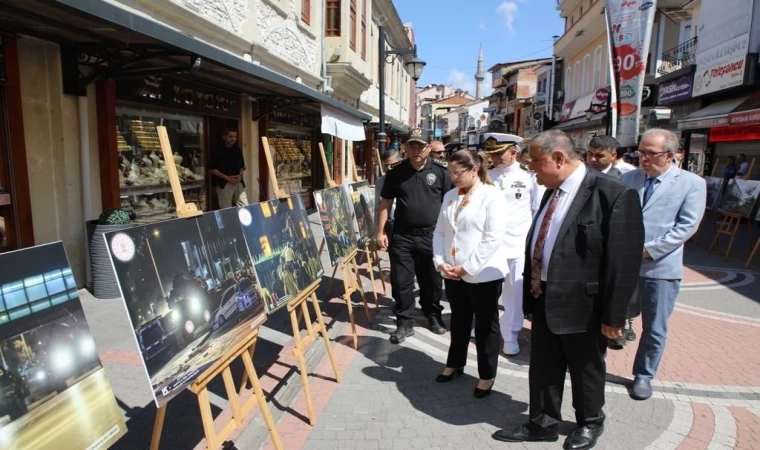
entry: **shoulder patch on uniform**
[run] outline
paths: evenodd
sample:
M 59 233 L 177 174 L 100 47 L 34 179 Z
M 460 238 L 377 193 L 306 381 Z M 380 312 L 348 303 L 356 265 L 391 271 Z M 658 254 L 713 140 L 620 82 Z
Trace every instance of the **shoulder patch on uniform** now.
M 447 168 L 448 167 L 448 163 L 445 161 L 441 161 L 436 159 L 432 159 L 432 161 L 433 163 L 445 168 Z
M 527 171 L 529 171 L 528 167 L 523 164 L 520 164 L 519 166 L 522 170 Z
M 404 160 L 388 165 L 387 170 L 389 171 L 400 165 L 403 161 Z

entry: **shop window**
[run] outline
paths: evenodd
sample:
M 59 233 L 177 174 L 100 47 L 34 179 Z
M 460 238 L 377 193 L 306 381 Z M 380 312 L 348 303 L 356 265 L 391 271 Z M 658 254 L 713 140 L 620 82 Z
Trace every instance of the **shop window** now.
M 356 51 L 357 33 L 357 13 L 356 0 L 350 0 L 350 5 L 349 9 L 350 17 L 350 36 L 349 45 L 352 50 Z
M 277 179 L 281 189 L 289 195 L 300 194 L 307 208 L 312 208 L 312 194 L 314 190 L 312 173 L 313 157 L 313 131 L 320 118 L 305 113 L 282 110 L 273 114 L 267 133 Z
M 136 215 L 134 222 L 140 225 L 176 217 L 176 210 L 156 127 L 161 125 L 166 127 L 178 175 L 186 202 L 195 203 L 199 210 L 204 210 L 207 204 L 205 174 L 206 160 L 203 148 L 203 118 L 197 117 L 138 110 L 120 106 L 117 110 L 117 144 L 119 155 L 119 183 L 121 191 L 121 208 Z
M 326 0 L 326 24 L 325 35 L 329 37 L 337 37 L 341 35 L 341 13 L 340 15 L 341 4 L 340 0 Z

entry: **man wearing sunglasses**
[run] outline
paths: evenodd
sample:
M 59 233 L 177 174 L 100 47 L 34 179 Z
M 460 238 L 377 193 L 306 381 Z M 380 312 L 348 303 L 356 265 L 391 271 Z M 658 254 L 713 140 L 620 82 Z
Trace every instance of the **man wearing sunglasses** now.
M 445 152 L 445 147 L 443 143 L 439 140 L 434 140 L 430 145 L 430 156 L 435 159 L 439 161 L 445 161 L 446 157 Z
M 445 163 L 430 157 L 430 148 L 421 128 L 413 128 L 405 145 L 408 158 L 390 170 L 386 175 L 381 194 L 377 240 L 378 247 L 383 250 L 389 248 L 392 293 L 395 303 L 394 311 L 398 327 L 390 336 L 391 343 L 398 344 L 414 334 L 413 328 L 415 299 L 414 292 L 414 280 L 416 275 L 420 291 L 420 306 L 427 319 L 430 330 L 436 334 L 443 334 L 446 330 L 442 322 L 440 301 L 442 292 L 442 277 L 433 264 L 432 238 L 444 195 L 454 187 Z M 385 228 L 395 198 L 395 216 L 391 246 Z
M 634 399 L 643 400 L 652 397 L 652 380 L 656 375 L 666 343 L 669 316 L 673 311 L 683 275 L 683 255 L 684 243 L 696 232 L 704 214 L 706 199 L 706 185 L 703 178 L 674 166 L 673 159 L 679 147 L 679 139 L 674 133 L 661 129 L 650 129 L 643 134 L 639 145 L 638 154 L 641 168 L 622 175 L 621 182 L 638 191 L 642 206 L 645 236 L 638 287 L 643 329 L 633 366 L 634 381 L 631 394 Z

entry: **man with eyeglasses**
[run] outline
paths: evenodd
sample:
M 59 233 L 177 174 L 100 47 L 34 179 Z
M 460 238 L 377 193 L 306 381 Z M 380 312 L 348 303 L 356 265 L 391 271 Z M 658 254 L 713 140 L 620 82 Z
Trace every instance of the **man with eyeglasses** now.
M 445 152 L 445 145 L 439 140 L 434 140 L 430 145 L 430 156 L 435 159 L 441 161 L 445 161 L 446 157 Z
M 427 319 L 430 330 L 436 334 L 446 333 L 441 314 L 442 277 L 433 264 L 432 238 L 444 195 L 454 187 L 448 172 L 446 163 L 429 157 L 430 148 L 421 128 L 413 128 L 404 147 L 409 157 L 386 174 L 381 194 L 377 240 L 379 249 L 389 249 L 392 293 L 395 303 L 394 311 L 396 315 L 397 329 L 389 335 L 391 343 L 398 344 L 414 334 L 413 325 L 413 312 L 415 303 L 414 280 L 416 275 L 420 291 L 420 306 Z M 394 199 L 396 205 L 393 235 L 390 243 L 385 228 Z
M 640 169 L 623 174 L 621 180 L 626 185 L 638 191 L 642 206 L 645 235 L 638 289 L 643 329 L 633 366 L 634 380 L 631 395 L 634 399 L 643 400 L 652 397 L 652 380 L 656 375 L 666 343 L 668 320 L 674 308 L 683 275 L 683 255 L 684 243 L 696 232 L 704 214 L 706 199 L 706 185 L 703 178 L 674 166 L 673 159 L 679 147 L 679 139 L 674 133 L 661 129 L 650 129 L 643 134 L 639 146 Z

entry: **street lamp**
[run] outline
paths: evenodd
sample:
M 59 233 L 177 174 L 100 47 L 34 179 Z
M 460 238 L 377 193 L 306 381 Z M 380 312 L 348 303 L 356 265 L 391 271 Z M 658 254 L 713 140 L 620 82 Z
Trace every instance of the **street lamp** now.
M 404 49 L 386 49 L 387 38 L 385 26 L 379 26 L 379 89 L 379 116 L 378 149 L 381 156 L 386 148 L 386 142 L 387 136 L 385 130 L 385 67 L 386 63 L 393 63 L 394 59 L 400 55 L 413 55 L 412 59 L 405 63 L 406 67 L 411 69 L 412 77 L 415 82 L 421 78 L 424 67 L 426 63 L 417 57 L 417 49 L 416 45 L 410 48 Z
M 612 135 L 611 129 L 612 131 L 611 114 L 612 110 L 611 105 L 611 92 L 608 91 L 606 100 L 605 104 L 597 104 L 591 103 L 589 107 L 585 112 L 585 117 L 587 121 L 590 121 L 596 113 L 601 112 L 605 112 L 606 114 L 605 135 Z

